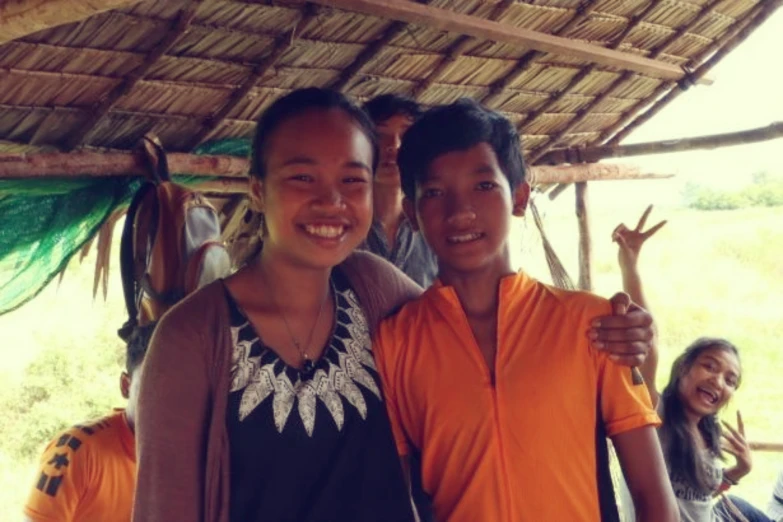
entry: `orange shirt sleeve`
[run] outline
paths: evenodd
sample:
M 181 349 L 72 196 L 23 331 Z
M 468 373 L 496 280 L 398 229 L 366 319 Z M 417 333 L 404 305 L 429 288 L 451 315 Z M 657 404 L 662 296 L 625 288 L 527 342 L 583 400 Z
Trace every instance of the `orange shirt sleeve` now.
M 384 393 L 384 398 L 390 420 L 392 430 L 399 456 L 408 455 L 409 449 L 407 438 L 403 429 L 402 419 L 400 414 L 398 398 L 396 393 L 397 389 L 398 377 L 395 372 L 397 365 L 397 356 L 401 351 L 398 338 L 395 334 L 397 322 L 393 317 L 382 322 L 379 328 L 373 343 L 373 350 Z
M 62 433 L 49 444 L 41 456 L 36 472 L 32 489 L 24 508 L 25 515 L 36 522 L 70 522 L 76 517 L 80 500 L 83 496 L 87 484 L 88 450 L 77 430 L 70 430 Z
M 658 426 L 662 423 L 652 406 L 648 390 L 638 370 L 611 362 L 605 354 L 599 354 L 599 385 L 602 413 L 608 437 L 646 426 Z

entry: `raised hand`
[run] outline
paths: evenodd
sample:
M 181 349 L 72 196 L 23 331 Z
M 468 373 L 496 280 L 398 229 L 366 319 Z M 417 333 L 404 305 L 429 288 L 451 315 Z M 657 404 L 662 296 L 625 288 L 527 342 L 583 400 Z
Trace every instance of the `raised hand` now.
M 629 229 L 624 223 L 617 226 L 612 234 L 612 240 L 619 244 L 618 258 L 621 268 L 625 268 L 632 267 L 636 265 L 641 248 L 645 241 L 653 235 L 665 225 L 667 221 L 662 221 L 645 231 L 643 229 L 652 210 L 653 206 L 650 204 L 644 212 L 639 221 L 634 229 Z
M 736 460 L 736 465 L 730 470 L 733 480 L 738 480 L 749 473 L 752 468 L 752 456 L 750 447 L 745 437 L 745 430 L 743 421 L 740 412 L 737 410 L 737 429 L 726 422 L 721 421 L 725 428 L 722 434 L 721 446 L 722 450 L 734 456 Z

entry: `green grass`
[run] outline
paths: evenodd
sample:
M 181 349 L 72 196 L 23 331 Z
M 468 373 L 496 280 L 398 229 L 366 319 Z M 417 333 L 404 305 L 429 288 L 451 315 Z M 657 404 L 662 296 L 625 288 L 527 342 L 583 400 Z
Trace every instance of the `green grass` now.
M 778 344 L 783 328 L 783 263 L 779 262 L 783 249 L 783 207 L 704 212 L 692 210 L 655 211 L 650 220 L 668 218 L 669 224 L 643 248 L 641 269 L 661 337 L 660 387 L 664 385 L 672 359 L 692 340 L 703 335 L 726 336 L 738 345 L 743 355 L 744 382 L 724 417 L 733 422 L 736 408 L 741 408 L 750 440 L 783 442 L 783 417 L 779 412 L 783 391 L 780 374 L 783 369 L 783 352 Z M 15 520 L 32 483 L 35 462 L 43 445 L 60 429 L 123 404 L 117 388 L 124 350 L 115 332 L 125 319 L 115 256 L 108 301 L 91 299 L 93 256 L 80 266 L 73 263 L 59 289 L 55 283 L 27 306 L 0 318 L 0 337 L 3 341 L 4 360 L 0 370 L 0 512 Z M 621 288 L 615 247 L 609 240 L 611 231 L 622 218 L 631 226 L 643 208 L 622 215 L 596 206 L 592 222 L 594 287 L 598 293 L 608 296 Z M 765 506 L 778 471 L 783 468 L 783 454 L 755 453 L 755 469 L 734 491 L 761 507 Z M 573 277 L 576 273 L 576 226 L 570 201 L 563 195 L 565 210 L 547 209 L 546 230 Z M 515 260 L 533 275 L 547 280 L 540 240 L 532 222 L 520 221 L 513 253 Z

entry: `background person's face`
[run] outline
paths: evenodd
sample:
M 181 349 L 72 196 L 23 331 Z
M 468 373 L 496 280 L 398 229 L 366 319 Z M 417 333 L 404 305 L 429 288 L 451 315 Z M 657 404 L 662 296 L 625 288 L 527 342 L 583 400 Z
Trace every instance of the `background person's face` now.
M 376 124 L 376 130 L 378 134 L 380 151 L 379 165 L 376 174 L 375 183 L 382 183 L 395 184 L 399 185 L 400 181 L 400 174 L 397 162 L 397 156 L 401 143 L 403 135 L 413 123 L 413 118 L 404 114 L 398 114 Z

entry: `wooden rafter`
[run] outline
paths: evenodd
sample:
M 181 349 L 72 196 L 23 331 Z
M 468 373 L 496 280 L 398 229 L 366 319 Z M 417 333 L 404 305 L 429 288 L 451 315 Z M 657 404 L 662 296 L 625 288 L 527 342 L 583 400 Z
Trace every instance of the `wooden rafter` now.
M 179 13 L 171 28 L 152 50 L 146 55 L 143 62 L 137 67 L 119 84 L 113 89 L 92 109 L 89 118 L 76 129 L 69 137 L 64 148 L 70 150 L 89 140 L 90 135 L 98 126 L 103 119 L 122 98 L 131 92 L 136 84 L 144 77 L 160 58 L 172 48 L 175 43 L 187 30 L 195 16 L 201 0 L 191 0 L 190 4 Z
M 678 152 L 711 149 L 759 142 L 783 138 L 783 122 L 777 122 L 768 126 L 736 132 L 671 140 L 659 141 L 626 145 L 603 145 L 598 147 L 559 149 L 551 151 L 539 159 L 539 165 L 552 165 L 586 163 L 593 163 L 603 159 Z
M 343 91 L 363 68 L 366 65 L 378 56 L 380 52 L 395 39 L 402 34 L 407 26 L 405 22 L 394 21 L 389 24 L 381 36 L 363 49 L 356 58 L 340 75 L 329 87 L 333 89 Z
M 56 26 L 78 21 L 105 11 L 121 8 L 139 2 L 139 0 L 92 0 L 88 2 L 81 0 L 8 0 L 0 3 L 0 44 L 40 31 Z
M 707 74 L 716 64 L 741 43 L 758 27 L 766 21 L 783 4 L 783 0 L 771 0 L 766 3 L 760 1 L 746 16 L 744 24 L 738 24 L 737 30 L 729 32 L 707 49 L 701 56 L 702 63 L 693 73 L 693 77 L 699 77 Z M 640 102 L 629 111 L 629 116 L 622 119 L 601 135 L 601 142 L 612 144 L 618 143 L 634 130 L 651 118 L 688 88 L 689 84 L 676 84 L 665 96 L 660 97 L 666 91 L 660 89 L 648 99 L 656 100 L 651 106 L 648 101 Z M 643 114 L 639 115 L 639 112 L 649 106 Z
M 591 64 L 583 68 L 568 82 L 568 84 L 551 97 L 547 101 L 534 111 L 528 113 L 526 117 L 517 125 L 521 133 L 525 127 L 529 126 L 541 116 L 547 113 L 588 76 L 595 70 L 595 64 Z M 624 29 L 618 36 L 614 38 L 609 47 L 615 49 L 619 47 L 630 33 L 640 24 L 644 21 L 645 17 L 657 7 L 657 1 L 650 1 L 642 11 L 630 18 L 628 23 Z M 533 164 L 536 160 L 537 151 L 529 157 L 529 161 Z M 623 77 L 631 77 L 632 73 L 627 71 L 620 76 Z M 587 114 L 588 109 L 584 108 L 578 112 Z M 547 143 L 551 143 L 554 140 L 550 137 Z
M 489 88 L 489 92 L 479 101 L 488 106 L 493 105 L 497 97 L 508 87 L 520 78 L 529 67 L 533 63 L 539 58 L 547 54 L 534 50 L 528 52 L 520 58 L 514 67 L 505 75 L 494 82 Z M 588 18 L 598 5 L 598 0 L 587 0 L 577 8 L 575 15 L 568 20 L 564 25 L 553 33 L 557 36 L 565 36 L 567 32 L 580 23 Z
M 579 111 L 566 126 L 557 133 L 553 135 L 528 158 L 531 163 L 535 163 L 558 143 L 560 139 L 570 132 L 585 120 L 594 108 L 614 94 L 617 89 L 633 76 L 627 70 L 617 78 L 598 96 L 590 103 Z M 694 28 L 713 12 L 713 10 L 726 0 L 712 0 L 706 4 L 702 8 L 685 27 L 686 31 Z M 650 56 L 656 59 L 670 44 L 675 41 L 677 33 L 673 33 L 660 44 Z M 670 89 L 672 84 L 665 82 L 660 89 Z M 637 23 L 642 21 L 643 17 L 637 18 Z
M 231 95 L 221 108 L 203 122 L 201 130 L 190 140 L 188 149 L 193 149 L 209 136 L 245 98 L 257 83 L 275 64 L 287 49 L 291 47 L 296 40 L 297 33 L 301 34 L 307 31 L 309 25 L 317 16 L 318 12 L 316 8 L 310 4 L 306 4 L 300 12 L 300 16 L 292 28 L 277 37 L 273 46 L 266 58 L 254 66 L 244 81 Z
M 411 96 L 418 98 L 437 81 L 446 70 L 462 55 L 466 52 L 469 47 L 478 40 L 474 37 L 462 35 L 455 40 L 449 47 L 442 56 L 439 62 L 425 78 L 415 85 L 411 92 Z M 514 3 L 514 0 L 503 0 L 497 4 L 489 16 L 489 20 L 496 21 L 500 19 L 510 10 Z
M 314 3 L 345 10 L 424 26 L 436 30 L 442 30 L 492 41 L 527 47 L 550 53 L 570 56 L 606 66 L 629 70 L 659 78 L 677 80 L 685 76 L 685 72 L 678 66 L 619 51 L 526 29 L 514 27 L 503 23 L 478 18 L 448 10 L 421 4 L 407 0 L 313 0 Z

